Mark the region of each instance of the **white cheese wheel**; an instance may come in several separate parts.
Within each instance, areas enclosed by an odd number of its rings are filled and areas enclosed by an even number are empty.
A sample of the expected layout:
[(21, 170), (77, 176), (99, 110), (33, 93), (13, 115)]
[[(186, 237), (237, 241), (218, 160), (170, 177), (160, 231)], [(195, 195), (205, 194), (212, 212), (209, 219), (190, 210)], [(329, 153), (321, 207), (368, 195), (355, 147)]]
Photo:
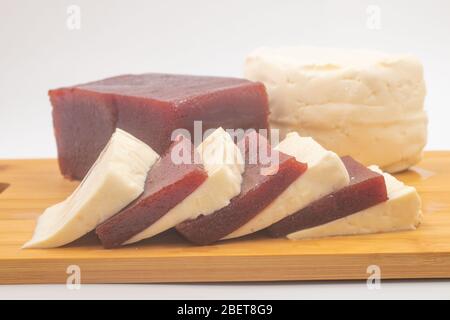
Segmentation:
[(324, 147), (342, 155), (350, 155), (365, 165), (376, 164), (386, 171), (395, 172), (405, 169), (419, 161), (427, 139), (427, 118), (424, 108), (424, 100), (426, 92), (422, 66), (419, 60), (410, 55), (389, 55), (384, 53), (361, 50), (351, 50), (305, 47), (290, 47), (272, 48), (264, 47), (256, 50), (247, 57), (245, 65), (245, 75), (247, 79), (264, 83), (268, 92), (270, 111), (270, 123), (272, 128), (280, 129), (281, 138), (288, 132), (295, 131), (304, 136), (311, 136)]

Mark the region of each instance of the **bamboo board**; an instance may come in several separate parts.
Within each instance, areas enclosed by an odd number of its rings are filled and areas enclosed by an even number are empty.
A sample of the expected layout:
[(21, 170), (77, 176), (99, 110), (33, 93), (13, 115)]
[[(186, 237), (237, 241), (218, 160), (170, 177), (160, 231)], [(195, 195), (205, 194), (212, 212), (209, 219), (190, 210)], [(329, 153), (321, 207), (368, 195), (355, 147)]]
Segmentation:
[(21, 245), (31, 237), (36, 217), (47, 207), (62, 200), (72, 192), (78, 183), (65, 180), (60, 176), (56, 160), (0, 160), (0, 284), (35, 283), (66, 283), (68, 265), (80, 266), (82, 283), (138, 283), (161, 282), (206, 282), (366, 279), (368, 265), (379, 265), (383, 279), (418, 278), (450, 278), (450, 152), (427, 152), (424, 160), (409, 171), (396, 175), (403, 181), (416, 187), (422, 198), (425, 221), (417, 231), (311, 240), (293, 241), (285, 239), (272, 239), (261, 233), (238, 240), (233, 240), (209, 246), (196, 247), (184, 241), (173, 231), (129, 247), (112, 250), (103, 250), (94, 235), (90, 234), (70, 245), (62, 248), (41, 250), (21, 250)]

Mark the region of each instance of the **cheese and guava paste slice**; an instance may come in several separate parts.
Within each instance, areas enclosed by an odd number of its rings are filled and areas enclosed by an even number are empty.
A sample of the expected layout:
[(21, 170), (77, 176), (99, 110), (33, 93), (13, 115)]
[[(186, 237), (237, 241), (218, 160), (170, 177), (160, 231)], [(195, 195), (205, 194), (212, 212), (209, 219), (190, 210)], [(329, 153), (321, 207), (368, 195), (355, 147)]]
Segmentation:
[(208, 215), (213, 213), (228, 205), (231, 199), (239, 194), (241, 190), (242, 176), (245, 168), (243, 159), (239, 149), (229, 134), (223, 128), (218, 128), (203, 141), (197, 148), (200, 159), (208, 176), (204, 182), (193, 192), (181, 202), (146, 229), (127, 240), (124, 244), (130, 244), (153, 236), (171, 228), (186, 220), (194, 219), (201, 215)]
[(88, 173), (73, 193), (65, 200), (45, 210), (38, 220), (32, 239), (25, 244), (23, 248), (45, 248), (58, 247), (69, 243), (92, 231), (96, 226), (115, 214), (135, 199), (143, 192), (145, 180), (149, 170), (159, 157), (149, 146), (123, 130), (116, 129), (108, 143)]
[(388, 199), (385, 181), (383, 175), (373, 171), (366, 167), (349, 156), (341, 158), (350, 176), (350, 181), (349, 185), (316, 201), (299, 211), (274, 224), (267, 229), (272, 236), (279, 237), (302, 230), (318, 226), (350, 215), (357, 212), (371, 207)]
[[(141, 232), (157, 221), (198, 188), (206, 179), (207, 175), (200, 162), (198, 165), (194, 160), (196, 151), (190, 140), (182, 136), (178, 136), (166, 152), (152, 168), (147, 176), (144, 191), (140, 196), (121, 211), (101, 224), (96, 229), (96, 233), (105, 248), (109, 248), (118, 247), (133, 236)], [(180, 156), (182, 152), (184, 160)]]
[[(177, 231), (190, 241), (196, 244), (205, 245), (219, 240), (245, 224), (257, 215), (285, 190), (292, 183), (307, 170), (306, 164), (299, 162), (293, 157), (272, 149), (266, 138), (253, 131), (245, 135), (243, 141), (244, 148), (243, 153), (245, 158), (246, 166), (243, 178), (241, 193), (232, 199), (229, 205), (211, 214), (182, 222), (176, 226)], [(266, 164), (264, 158), (267, 154), (266, 159), (271, 159)]]
[(368, 167), (375, 172), (383, 174), (386, 184), (388, 196), (388, 200), (379, 204), (340, 219), (315, 227), (288, 234), (287, 237), (291, 239), (302, 239), (332, 236), (361, 234), (378, 233), (416, 229), (422, 219), (421, 200), (415, 188), (404, 184), (391, 175), (381, 171), (376, 165)]
[(269, 205), (251, 220), (241, 227), (225, 237), (223, 239), (235, 238), (261, 230), (302, 209), (311, 203), (323, 197), (328, 194), (340, 189), (349, 184), (349, 175), (341, 159), (334, 152), (326, 150), (310, 137), (302, 137), (295, 133), (289, 133), (286, 138), (277, 145), (275, 149), (288, 155), (295, 157), (297, 161), (307, 164), (308, 167), (305, 173), (300, 176)]

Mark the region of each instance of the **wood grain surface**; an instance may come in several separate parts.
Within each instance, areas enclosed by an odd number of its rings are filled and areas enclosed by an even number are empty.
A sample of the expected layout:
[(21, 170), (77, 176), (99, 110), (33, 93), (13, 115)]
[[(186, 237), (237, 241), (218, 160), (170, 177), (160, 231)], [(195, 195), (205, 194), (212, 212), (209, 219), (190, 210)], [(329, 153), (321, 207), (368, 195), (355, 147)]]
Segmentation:
[(399, 179), (416, 187), (422, 197), (425, 219), (421, 227), (416, 231), (310, 240), (294, 241), (283, 239), (272, 239), (261, 233), (236, 240), (232, 240), (209, 246), (197, 247), (185, 242), (173, 231), (128, 247), (111, 250), (103, 250), (94, 234), (90, 234), (70, 245), (56, 249), (22, 250), (21, 245), (31, 237), (37, 216), (47, 207), (62, 200), (73, 191), (78, 183), (62, 179), (55, 159), (26, 160), (0, 160), (0, 253), (0, 284), (29, 283), (66, 283), (68, 265), (80, 266), (82, 283), (196, 282), (311, 280), (366, 279), (368, 265), (378, 265), (381, 269), (382, 278), (450, 278), (450, 152), (427, 152), (423, 161), (412, 169), (397, 175)]

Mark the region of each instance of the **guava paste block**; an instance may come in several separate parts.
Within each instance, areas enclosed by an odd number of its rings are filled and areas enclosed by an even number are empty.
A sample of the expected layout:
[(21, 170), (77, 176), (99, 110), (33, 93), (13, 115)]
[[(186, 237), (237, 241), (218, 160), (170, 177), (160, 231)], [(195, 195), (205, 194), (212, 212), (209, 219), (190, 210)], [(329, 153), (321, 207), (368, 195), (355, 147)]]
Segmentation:
[(138, 75), (122, 75), (94, 82), (48, 91), (53, 108), (53, 122), (57, 145), (60, 170), (65, 177), (72, 179), (82, 179), (86, 174), (111, 136), (116, 127), (123, 129), (149, 145), (159, 154), (163, 154), (170, 145), (172, 132), (176, 129), (187, 129), (193, 135), (194, 121), (202, 121), (202, 130), (221, 127), (225, 129), (237, 128), (248, 129), (264, 129), (268, 127), (268, 102), (264, 84), (236, 78), (162, 74), (151, 73)]

